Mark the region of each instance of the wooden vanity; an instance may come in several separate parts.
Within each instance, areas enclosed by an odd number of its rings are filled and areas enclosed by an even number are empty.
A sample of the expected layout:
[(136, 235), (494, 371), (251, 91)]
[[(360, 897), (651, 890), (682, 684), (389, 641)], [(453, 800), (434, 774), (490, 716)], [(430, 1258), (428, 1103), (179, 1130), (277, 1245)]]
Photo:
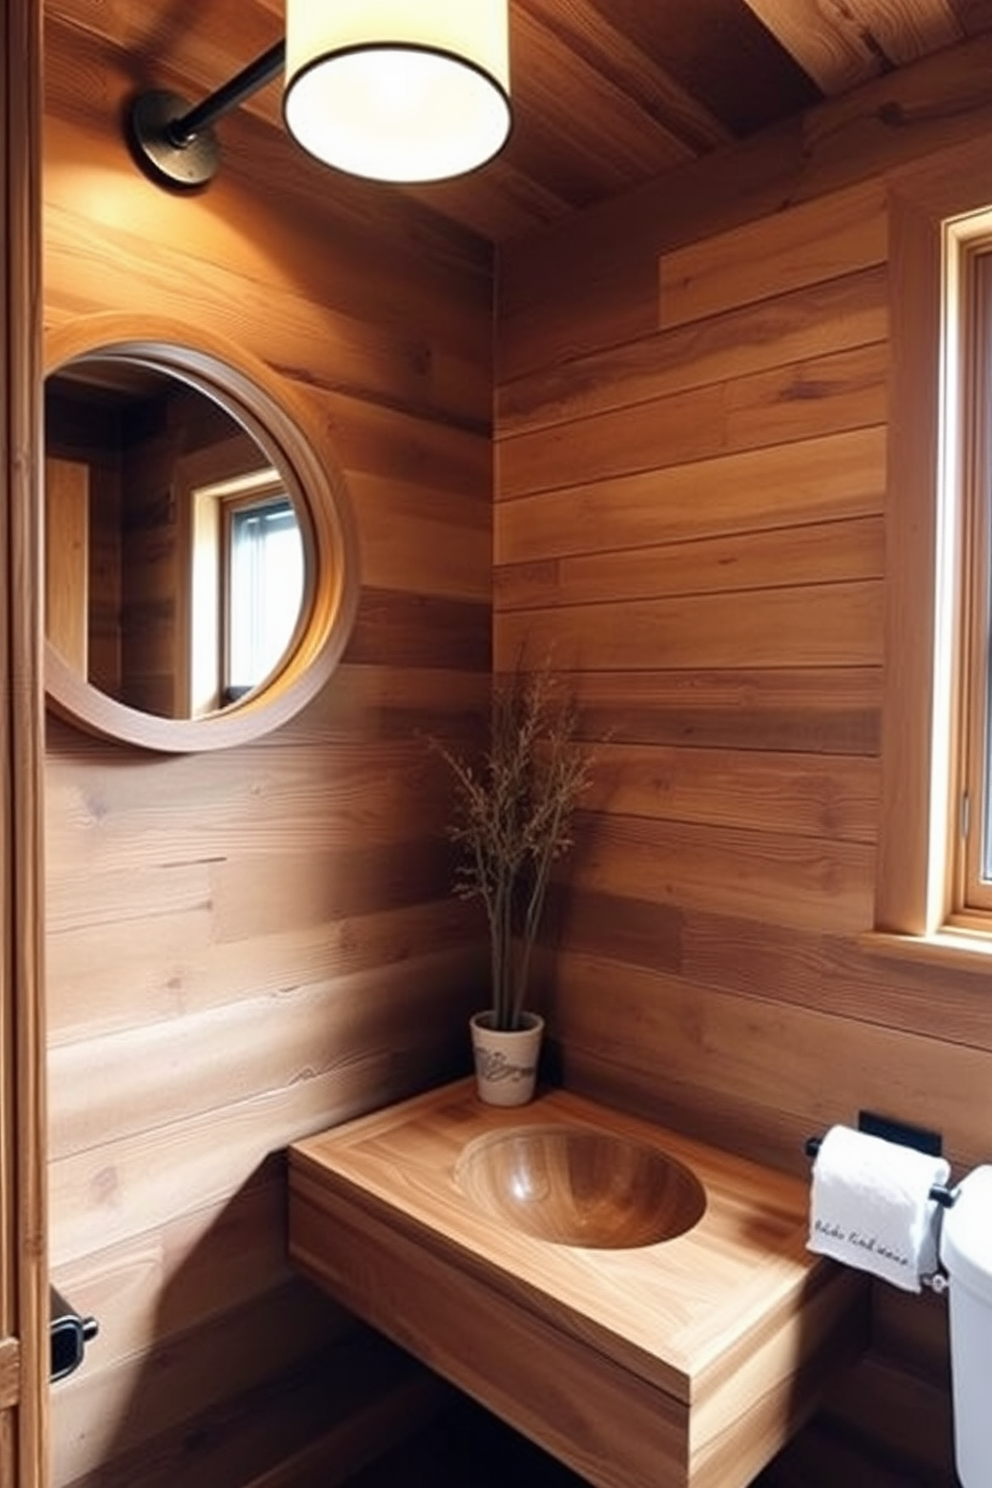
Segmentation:
[[(549, 1089), (524, 1108), (502, 1109), (482, 1105), (465, 1080), (296, 1143), (290, 1150), (289, 1245), (294, 1264), (348, 1307), (599, 1488), (744, 1488), (814, 1410), (824, 1387), (864, 1349), (867, 1329), (868, 1278), (807, 1253), (808, 1184), (561, 1091)], [(466, 1180), (466, 1154), (526, 1144), (528, 1134), (552, 1133), (559, 1147), (566, 1131), (607, 1135), (640, 1151), (651, 1147), (697, 1178), (703, 1196), (685, 1232), (652, 1244), (611, 1244), (561, 1243), (534, 1235), (486, 1202), (487, 1188)], [(528, 1195), (570, 1182), (568, 1159), (506, 1182)], [(604, 1202), (615, 1207), (630, 1200), (613, 1192)], [(570, 1177), (588, 1189), (589, 1176)]]

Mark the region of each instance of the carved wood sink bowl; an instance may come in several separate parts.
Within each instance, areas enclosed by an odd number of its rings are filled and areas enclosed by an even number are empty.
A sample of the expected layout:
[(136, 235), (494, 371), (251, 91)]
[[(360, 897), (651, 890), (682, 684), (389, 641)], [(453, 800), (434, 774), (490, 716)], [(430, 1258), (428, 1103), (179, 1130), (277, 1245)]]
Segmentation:
[(807, 1251), (809, 1183), (560, 1090), (543, 1091), (525, 1108), (483, 1106), (468, 1079), (303, 1139), (289, 1149), (289, 1250), (294, 1264), (345, 1306), (600, 1488), (745, 1488), (815, 1408), (823, 1391), (866, 1345), (869, 1278)]
[(673, 1239), (696, 1224), (705, 1210), (707, 1195), (691, 1170), (651, 1145), (610, 1133), (559, 1126), (523, 1126), (484, 1135), (467, 1144), (455, 1167), (455, 1181), (465, 1196), (487, 1214), (536, 1238), (562, 1245), (612, 1249), (635, 1248)]

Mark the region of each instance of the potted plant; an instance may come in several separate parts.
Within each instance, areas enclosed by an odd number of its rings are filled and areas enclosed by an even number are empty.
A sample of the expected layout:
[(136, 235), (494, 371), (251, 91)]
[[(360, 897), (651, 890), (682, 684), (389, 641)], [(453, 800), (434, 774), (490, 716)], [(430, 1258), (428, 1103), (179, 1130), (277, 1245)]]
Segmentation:
[(470, 1020), (480, 1096), (494, 1104), (515, 1104), (531, 1098), (544, 1019), (525, 1007), (533, 951), (542, 919), (553, 864), (573, 846), (572, 819), (577, 800), (588, 784), (591, 754), (577, 743), (577, 714), (573, 700), (549, 666), (526, 672), (521, 658), (514, 670), (494, 681), (488, 746), (477, 765), (433, 741), (450, 770), (454, 786), (454, 814), (447, 833), (460, 852), (453, 892), (461, 898), (481, 900), (487, 916), (490, 945), (490, 1007)]

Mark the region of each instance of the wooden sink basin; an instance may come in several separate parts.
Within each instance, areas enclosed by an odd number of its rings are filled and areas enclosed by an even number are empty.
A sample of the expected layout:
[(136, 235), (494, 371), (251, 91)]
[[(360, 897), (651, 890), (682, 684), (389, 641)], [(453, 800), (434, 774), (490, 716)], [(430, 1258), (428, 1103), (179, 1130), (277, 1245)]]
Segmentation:
[(623, 1136), (565, 1126), (520, 1127), (486, 1134), (467, 1144), (455, 1167), (455, 1182), (468, 1199), (486, 1213), (536, 1238), (557, 1244), (612, 1249), (636, 1248), (672, 1239), (694, 1226), (705, 1211), (706, 1197), (702, 1186), (690, 1169), (656, 1148)]
[(596, 1488), (745, 1488), (816, 1407), (823, 1391), (866, 1345), (869, 1277), (808, 1252), (809, 1178), (791, 1177), (561, 1090), (544, 1091), (523, 1109), (482, 1105), (469, 1079), (301, 1140), (289, 1149), (289, 1249), (294, 1264), (348, 1308), (569, 1466)]

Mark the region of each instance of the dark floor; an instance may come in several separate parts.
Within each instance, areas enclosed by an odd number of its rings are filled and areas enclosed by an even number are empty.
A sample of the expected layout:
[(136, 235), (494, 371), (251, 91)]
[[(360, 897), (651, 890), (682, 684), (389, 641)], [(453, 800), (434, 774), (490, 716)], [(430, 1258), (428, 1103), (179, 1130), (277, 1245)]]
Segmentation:
[(445, 1414), (439, 1422), (350, 1480), (346, 1488), (510, 1488), (587, 1488), (589, 1484), (467, 1399)]
[[(466, 1399), (450, 1410), (438, 1422), (349, 1480), (345, 1488), (589, 1488), (589, 1483), (472, 1402)], [(811, 1488), (822, 1481), (818, 1478), (807, 1478), (803, 1470), (782, 1472), (777, 1466), (759, 1477), (751, 1488)], [(843, 1473), (834, 1481), (837, 1488), (853, 1488), (858, 1480)]]
[[(589, 1488), (588, 1483), (467, 1399), (460, 1401), (435, 1424), (348, 1481), (346, 1488)], [(951, 1488), (952, 1479), (925, 1473), (920, 1476), (894, 1463), (880, 1461), (862, 1442), (845, 1439), (845, 1433), (836, 1428), (824, 1430), (813, 1424), (753, 1481), (752, 1488)]]

